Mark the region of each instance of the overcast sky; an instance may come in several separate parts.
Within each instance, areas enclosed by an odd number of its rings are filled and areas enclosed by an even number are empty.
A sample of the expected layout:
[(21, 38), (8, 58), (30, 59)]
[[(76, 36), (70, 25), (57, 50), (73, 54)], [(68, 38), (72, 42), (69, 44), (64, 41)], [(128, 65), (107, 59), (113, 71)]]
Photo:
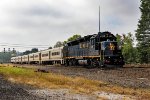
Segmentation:
[(11, 44), (10, 48), (13, 48), (12, 44), (17, 44), (21, 47), (15, 47), (16, 50), (23, 51), (31, 48), (26, 48), (21, 46), (25, 46), (34, 45), (44, 45), (44, 47), (48, 45), (52, 46), (58, 41), (63, 41), (65, 40), (74, 34), (80, 34), (83, 36), (90, 34), (96, 34), (98, 31), (98, 8), (100, 4), (101, 8), (101, 31), (109, 31), (114, 34), (118, 33), (121, 34), (130, 32), (135, 33), (137, 26), (138, 20), (140, 17), (140, 12), (139, 8), (140, 4), (140, 0), (1, 0), (0, 3), (0, 48), (2, 51), (5, 46), (6, 50), (8, 47), (3, 45), (9, 45)]

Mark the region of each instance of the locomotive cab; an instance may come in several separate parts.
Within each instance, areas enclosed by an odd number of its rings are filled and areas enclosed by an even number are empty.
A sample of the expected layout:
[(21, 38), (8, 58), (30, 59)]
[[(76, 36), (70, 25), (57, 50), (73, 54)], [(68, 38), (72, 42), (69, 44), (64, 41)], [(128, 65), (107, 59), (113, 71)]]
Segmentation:
[(123, 55), (122, 57), (121, 49), (118, 45), (116, 41), (105, 41), (101, 42), (101, 54), (100, 52), (102, 64), (109, 67), (110, 65), (113, 66), (121, 66), (121, 68), (124, 64)]

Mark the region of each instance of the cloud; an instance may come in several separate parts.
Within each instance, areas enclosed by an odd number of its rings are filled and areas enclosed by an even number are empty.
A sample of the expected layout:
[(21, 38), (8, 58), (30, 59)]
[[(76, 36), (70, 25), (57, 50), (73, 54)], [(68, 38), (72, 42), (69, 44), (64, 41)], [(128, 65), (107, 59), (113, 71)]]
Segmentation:
[[(78, 0), (24, 0), (2, 0), (0, 4), (0, 15), (1, 13), (0, 20), (0, 32), (1, 36), (0, 39), (0, 43), (4, 42), (9, 43), (17, 43), (31, 45), (31, 44), (48, 45), (53, 45), (58, 41), (63, 41), (74, 34), (81, 34), (82, 36), (90, 34), (94, 34), (98, 32), (98, 6), (101, 5), (101, 31), (110, 31), (113, 33), (124, 33), (133, 32), (135, 31), (137, 27), (137, 23), (140, 16), (139, 6), (141, 1), (133, 0)], [(26, 50), (26, 48), (15, 48), (22, 51)]]

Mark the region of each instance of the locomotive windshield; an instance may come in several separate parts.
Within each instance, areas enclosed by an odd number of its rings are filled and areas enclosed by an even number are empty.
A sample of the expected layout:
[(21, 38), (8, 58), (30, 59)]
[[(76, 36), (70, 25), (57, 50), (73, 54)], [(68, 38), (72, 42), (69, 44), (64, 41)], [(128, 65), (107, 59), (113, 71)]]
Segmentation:
[(117, 42), (110, 41), (106, 41), (102, 43), (102, 50), (104, 50), (104, 55), (117, 55), (118, 53), (118, 49)]

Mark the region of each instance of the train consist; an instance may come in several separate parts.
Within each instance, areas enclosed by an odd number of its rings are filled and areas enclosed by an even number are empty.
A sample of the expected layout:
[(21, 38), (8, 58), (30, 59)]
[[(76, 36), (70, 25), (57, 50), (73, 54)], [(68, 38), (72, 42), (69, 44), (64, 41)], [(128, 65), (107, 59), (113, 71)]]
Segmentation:
[(55, 48), (51, 49), (44, 50), (39, 52), (21, 56), (16, 57), (12, 57), (11, 60), (12, 63), (18, 63), (25, 64), (23, 63), (34, 64), (63, 64), (67, 66), (73, 66), (82, 65), (88, 67), (97, 67), (95, 66), (104, 67), (122, 67), (124, 64), (124, 60), (121, 52), (121, 48), (118, 45), (115, 36), (109, 32), (100, 32), (97, 34), (95, 34), (82, 37), (70, 42), (66, 43), (64, 47)]
[(63, 55), (62, 50), (63, 52), (63, 47), (58, 47), (60, 48), (56, 48), (44, 50), (34, 53), (33, 53), (26, 55), (14, 57), (11, 58), (11, 63), (22, 64), (64, 64)]

